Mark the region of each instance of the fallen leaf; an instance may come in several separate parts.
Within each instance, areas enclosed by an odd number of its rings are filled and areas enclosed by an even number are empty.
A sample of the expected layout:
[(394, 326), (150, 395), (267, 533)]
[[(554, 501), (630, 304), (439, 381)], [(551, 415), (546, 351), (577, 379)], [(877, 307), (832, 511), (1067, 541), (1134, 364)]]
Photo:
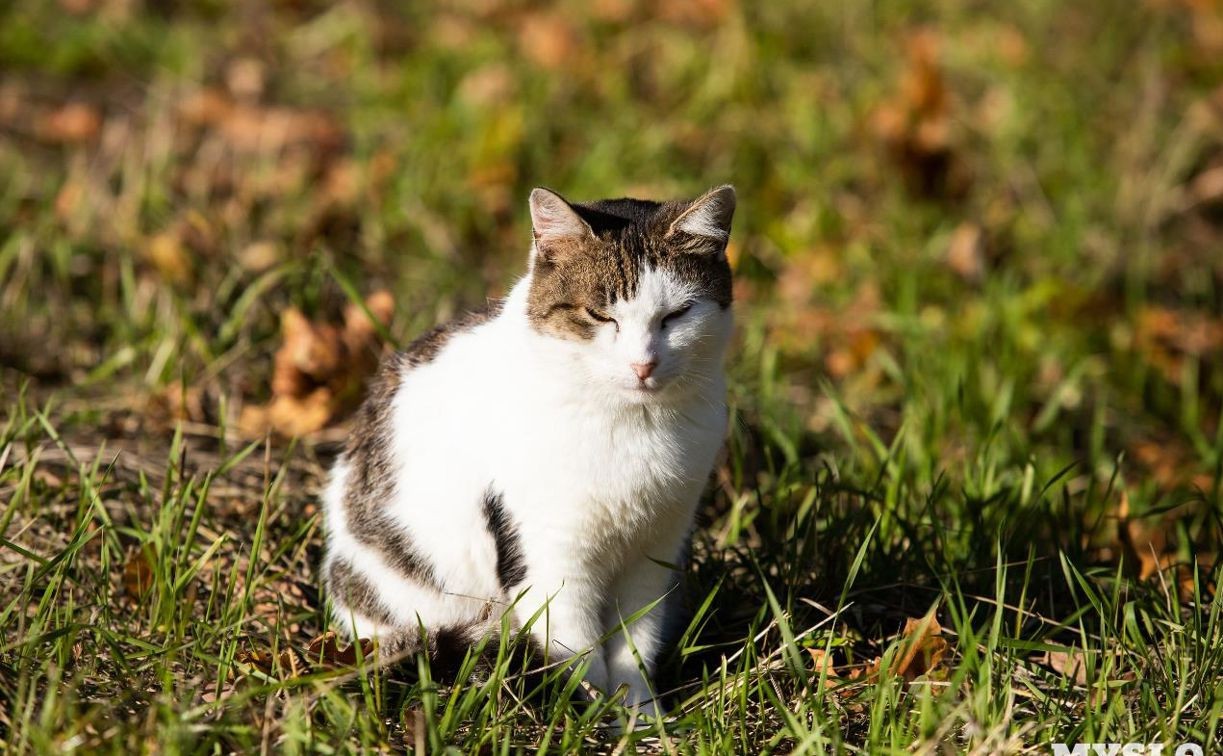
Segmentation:
[(909, 618), (902, 633), (902, 643), (901, 650), (893, 659), (890, 668), (890, 674), (903, 677), (908, 683), (919, 677), (928, 675), (938, 670), (949, 649), (949, 643), (942, 636), (942, 629), (935, 616), (934, 608), (927, 615), (919, 619)]
[(102, 117), (98, 110), (90, 105), (78, 102), (69, 102), (43, 116), (37, 126), (37, 135), (45, 142), (56, 144), (80, 144), (93, 141), (101, 131)]
[(377, 367), (380, 330), (390, 322), (395, 302), (387, 291), (372, 294), (362, 307), (352, 304), (345, 310), (343, 324), (313, 322), (295, 307), (284, 310), (281, 319), (282, 345), (275, 354), (271, 389), (272, 397), (266, 405), (249, 405), (242, 410), (238, 425), (247, 436), (256, 437), (270, 430), (284, 436), (302, 436), (321, 430), (337, 416), (356, 403), (365, 379)]
[(278, 672), (282, 673), (280, 680), (300, 676), (308, 669), (296, 651), (290, 647), (276, 655), (266, 650), (253, 649), (241, 652), (237, 656), (238, 662), (260, 672), (268, 677), (277, 678)]
[(871, 125), (911, 189), (923, 195), (953, 198), (963, 196), (971, 182), (971, 174), (962, 153), (963, 138), (953, 118), (953, 101), (940, 65), (941, 39), (933, 29), (919, 28), (908, 35), (905, 41), (906, 63), (893, 96), (875, 109), (871, 117)]
[(238, 258), (241, 265), (249, 271), (259, 273), (271, 268), (281, 260), (282, 254), (281, 247), (274, 241), (256, 241), (249, 244), (239, 253)]
[(1071, 648), (1066, 651), (1050, 651), (1045, 654), (1043, 662), (1055, 671), (1070, 679), (1076, 684), (1082, 686), (1087, 684), (1087, 657), (1081, 649)]
[(523, 54), (534, 63), (549, 70), (559, 70), (570, 65), (580, 48), (577, 30), (564, 14), (558, 12), (535, 12), (524, 17), (518, 32), (518, 43)]
[(274, 656), (270, 651), (254, 648), (239, 653), (237, 657), (238, 662), (267, 676), (283, 679), (298, 677), (316, 672), (354, 666), (361, 659), (369, 658), (374, 651), (374, 643), (368, 639), (360, 639), (346, 646), (340, 643), (336, 633), (329, 631), (311, 640), (302, 652), (290, 645)]
[(135, 599), (140, 599), (151, 590), (154, 579), (154, 570), (143, 548), (136, 548), (129, 553), (123, 567), (122, 578), (123, 589), (127, 595)]
[(1223, 165), (1219, 165), (1203, 171), (1193, 178), (1189, 187), (1189, 194), (1195, 202), (1204, 204), (1223, 203)]
[(493, 63), (477, 69), (468, 74), (459, 82), (456, 92), (458, 100), (466, 105), (478, 108), (497, 107), (511, 100), (516, 90), (516, 81), (510, 68), (502, 63)]
[(1139, 355), (1158, 370), (1170, 383), (1179, 384), (1182, 379), (1182, 370), (1187, 357), (1196, 359), (1223, 351), (1223, 320), (1200, 311), (1174, 309), (1156, 306), (1146, 306), (1139, 311), (1135, 326), (1134, 343)]
[(227, 88), (236, 96), (245, 99), (256, 99), (263, 93), (265, 82), (265, 67), (258, 59), (247, 57), (239, 57), (228, 64), (225, 75)]
[(369, 659), (374, 650), (373, 640), (365, 639), (360, 639), (348, 645), (341, 645), (338, 636), (334, 631), (329, 631), (313, 639), (308, 644), (306, 656), (307, 660), (316, 667), (329, 668), (354, 666), (362, 659)]
[(673, 24), (695, 28), (712, 28), (724, 21), (729, 15), (734, 5), (733, 0), (669, 0), (668, 2), (655, 4), (654, 8), (661, 19)]
[(960, 224), (953, 233), (949, 241), (946, 260), (949, 267), (964, 279), (971, 281), (979, 281), (984, 272), (984, 238), (981, 227), (976, 224), (967, 221)]
[(824, 676), (824, 688), (836, 687), (839, 683), (841, 678), (834, 666), (832, 656), (821, 648), (810, 647), (806, 649), (813, 659), (812, 677), (817, 678)]

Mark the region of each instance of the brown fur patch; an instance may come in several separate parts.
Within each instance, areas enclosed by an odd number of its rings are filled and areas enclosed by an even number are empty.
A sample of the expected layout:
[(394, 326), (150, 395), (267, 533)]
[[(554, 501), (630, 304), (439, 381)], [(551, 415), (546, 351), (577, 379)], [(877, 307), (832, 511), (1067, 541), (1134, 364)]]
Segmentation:
[(527, 315), (535, 329), (563, 338), (586, 340), (592, 338), (599, 323), (587, 314), (588, 309), (599, 313), (618, 300), (632, 298), (636, 293), (641, 273), (647, 268), (672, 271), (680, 279), (693, 283), (703, 295), (725, 308), (731, 304), (731, 270), (723, 252), (726, 243), (682, 233), (667, 236), (671, 223), (691, 206), (691, 202), (661, 203), (643, 200), (617, 199), (570, 205), (594, 232), (593, 238), (539, 241), (532, 265), (532, 281), (528, 296)]
[(333, 601), (340, 610), (341, 616), (346, 610), (385, 626), (395, 624), (395, 618), (380, 603), (378, 591), (354, 566), (344, 559), (334, 559), (329, 564), (327, 575), (329, 590)]

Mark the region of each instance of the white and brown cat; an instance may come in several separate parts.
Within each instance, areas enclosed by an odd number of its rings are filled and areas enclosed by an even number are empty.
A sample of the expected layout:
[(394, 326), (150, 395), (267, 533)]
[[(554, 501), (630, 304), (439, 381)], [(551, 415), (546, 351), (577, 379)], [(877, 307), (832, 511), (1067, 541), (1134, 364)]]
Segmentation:
[[(528, 271), (505, 299), (424, 336), (385, 363), (325, 494), (327, 544), (324, 569), (335, 625), (354, 636), (377, 638), (382, 649), (416, 650), (422, 625), (429, 640), (470, 643), (498, 629), (506, 608), (518, 628), (543, 609), (530, 631), (550, 658), (585, 658), (587, 682), (608, 694), (627, 684), (626, 704), (656, 713), (651, 681), (677, 577), (673, 569), (686, 547), (696, 507), (723, 440), (727, 422), (723, 360), (732, 327), (732, 284), (726, 249), (736, 198), (732, 187), (723, 185), (693, 201), (659, 202), (623, 199), (571, 204), (549, 189), (534, 189), (529, 200), (534, 239)], [(625, 620), (652, 603), (655, 607), (627, 625)]]

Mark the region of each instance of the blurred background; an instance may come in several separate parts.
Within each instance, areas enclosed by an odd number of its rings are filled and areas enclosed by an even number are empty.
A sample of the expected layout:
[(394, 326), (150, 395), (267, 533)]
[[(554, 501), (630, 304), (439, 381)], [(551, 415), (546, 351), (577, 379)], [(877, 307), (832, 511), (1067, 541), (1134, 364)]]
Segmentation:
[[(735, 426), (708, 517), (711, 544), (755, 549), (793, 537), (794, 517), (815, 505), (826, 548), (810, 556), (837, 589), (870, 522), (881, 523), (864, 570), (891, 569), (915, 580), (933, 571), (992, 567), (1001, 555), (1067, 552), (1076, 565), (1119, 566), (1140, 581), (1172, 567), (1192, 594), (1191, 567), (1217, 564), (1223, 449), (1223, 3), (1211, 0), (754, 3), (729, 0), (419, 3), (179, 0), (31, 0), (0, 5), (0, 392), (0, 414), (53, 397), (57, 427), (69, 448), (163, 449), (176, 426), (223, 459), (230, 437), (305, 437), (300, 490), (309, 493), (334, 446), (379, 352), (504, 291), (524, 270), (529, 240), (526, 194), (546, 184), (572, 199), (690, 197), (725, 181), (739, 189), (732, 247), (739, 324), (731, 367)], [(808, 489), (812, 481), (839, 481), (864, 494)], [(288, 511), (314, 513), (310, 497), (300, 493)]]
[[(1208, 0), (1059, 3), (740, 3), (735, 0), (615, 1), (552, 4), (491, 0), (430, 4), (61, 0), (9, 4), (0, 18), (0, 227), (0, 360), (44, 385), (155, 391), (181, 385), (210, 392), (194, 410), (212, 416), (222, 395), (234, 406), (268, 399), (274, 339), (286, 307), (327, 322), (357, 293), (391, 292), (397, 341), (502, 291), (523, 269), (529, 236), (524, 197), (535, 184), (552, 186), (572, 198), (691, 196), (719, 182), (734, 182), (741, 198), (733, 246), (743, 339), (738, 366), (745, 381), (770, 370), (767, 381), (809, 430), (826, 431), (833, 414), (818, 385), (830, 380), (846, 404), (890, 437), (903, 422), (932, 430), (950, 422), (925, 395), (961, 392), (987, 422), (1012, 419), (1036, 439), (1108, 459), (1123, 448), (1170, 483), (1218, 432), (1223, 295), (1223, 9)], [(1102, 417), (1096, 436), (1081, 431)]]

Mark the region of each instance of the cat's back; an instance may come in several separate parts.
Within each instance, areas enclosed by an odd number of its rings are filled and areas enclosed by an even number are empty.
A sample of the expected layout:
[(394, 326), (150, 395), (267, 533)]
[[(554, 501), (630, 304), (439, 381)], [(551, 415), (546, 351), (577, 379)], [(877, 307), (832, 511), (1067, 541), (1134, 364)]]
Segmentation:
[(389, 480), (405, 461), (403, 455), (413, 447), (444, 444), (443, 432), (456, 411), (473, 405), (472, 397), (480, 395), (479, 389), (471, 384), (473, 380), (489, 372), (486, 362), (492, 359), (490, 344), (495, 346), (496, 338), (482, 337), (482, 331), (492, 326), (502, 311), (502, 302), (494, 299), (484, 306), (436, 327), (418, 337), (406, 347), (389, 354), (384, 360), (356, 417), (336, 479), (352, 468), (357, 473), (348, 484), (337, 486), (354, 496), (353, 488), (377, 488), (376, 483), (389, 484)]

